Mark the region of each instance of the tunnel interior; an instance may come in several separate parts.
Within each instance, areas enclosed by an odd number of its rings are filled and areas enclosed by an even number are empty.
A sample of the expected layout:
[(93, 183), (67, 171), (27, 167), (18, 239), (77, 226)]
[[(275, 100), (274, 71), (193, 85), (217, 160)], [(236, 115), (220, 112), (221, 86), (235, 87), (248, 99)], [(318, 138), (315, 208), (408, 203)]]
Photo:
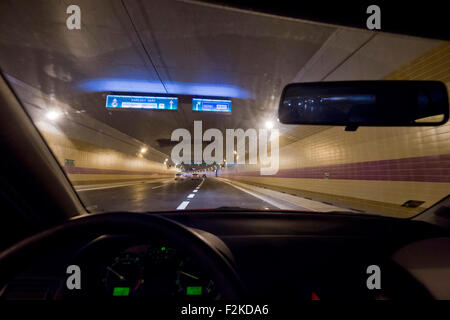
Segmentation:
[[(283, 86), (293, 82), (360, 80), (438, 80), (449, 86), (450, 76), (449, 60), (450, 46), (446, 41), (375, 32), (186, 1), (77, 1), (81, 11), (81, 29), (67, 29), (67, 0), (48, 3), (6, 0), (0, 3), (0, 65), (7, 80), (48, 144), (87, 208), (90, 212), (120, 210), (148, 211), (226, 207), (320, 211), (342, 211), (410, 218), (448, 195), (450, 188), (450, 124), (437, 127), (361, 128), (354, 132), (346, 132), (343, 127), (283, 125), (277, 121), (277, 111)], [(277, 168), (268, 175), (262, 175), (262, 162), (250, 163), (250, 147), (226, 149), (227, 130), (277, 130)], [(208, 145), (203, 134), (209, 129), (217, 129), (222, 135), (223, 160), (205, 165), (198, 158), (182, 165), (171, 156), (177, 142), (170, 138), (176, 129), (185, 129), (191, 134), (192, 155), (197, 142), (203, 152)], [(106, 96), (113, 93), (170, 96), (178, 96), (178, 110), (112, 110), (105, 107)], [(232, 100), (232, 112), (226, 114), (199, 112), (192, 109), (192, 97)], [(201, 135), (196, 135), (195, 126), (200, 121), (202, 128)], [(175, 180), (177, 172), (184, 172), (181, 181)], [(230, 150), (239, 151), (240, 162)], [(275, 150), (273, 140), (269, 140), (269, 149)]]

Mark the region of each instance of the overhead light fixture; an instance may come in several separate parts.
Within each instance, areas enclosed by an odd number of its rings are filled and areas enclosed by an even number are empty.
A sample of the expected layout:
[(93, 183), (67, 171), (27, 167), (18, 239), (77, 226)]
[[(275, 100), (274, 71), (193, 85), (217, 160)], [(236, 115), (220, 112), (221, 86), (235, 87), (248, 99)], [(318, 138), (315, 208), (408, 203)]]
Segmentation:
[(62, 113), (58, 110), (50, 110), (46, 113), (46, 117), (50, 120), (53, 120), (51, 121), (57, 120), (61, 117)]
[(272, 129), (274, 126), (273, 122), (271, 121), (266, 121), (265, 125), (267, 129)]
[(148, 149), (146, 147), (142, 147), (140, 150), (141, 155), (142, 154), (146, 153)]

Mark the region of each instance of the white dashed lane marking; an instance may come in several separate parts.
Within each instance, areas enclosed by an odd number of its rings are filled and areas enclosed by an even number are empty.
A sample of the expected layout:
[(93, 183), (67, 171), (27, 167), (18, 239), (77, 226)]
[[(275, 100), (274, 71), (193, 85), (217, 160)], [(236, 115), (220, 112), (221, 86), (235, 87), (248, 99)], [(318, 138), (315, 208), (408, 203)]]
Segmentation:
[[(195, 192), (190, 194), (186, 197), (189, 199), (191, 199), (195, 197), (195, 193), (199, 190), (204, 181), (202, 181), (196, 188), (196, 189), (192, 191)], [(183, 201), (177, 208), (177, 210), (183, 210), (187, 207), (190, 202), (191, 201)], [(158, 187), (160, 187), (159, 185)]]
[(183, 201), (177, 208), (177, 210), (182, 210), (186, 208), (189, 203), (189, 201)]

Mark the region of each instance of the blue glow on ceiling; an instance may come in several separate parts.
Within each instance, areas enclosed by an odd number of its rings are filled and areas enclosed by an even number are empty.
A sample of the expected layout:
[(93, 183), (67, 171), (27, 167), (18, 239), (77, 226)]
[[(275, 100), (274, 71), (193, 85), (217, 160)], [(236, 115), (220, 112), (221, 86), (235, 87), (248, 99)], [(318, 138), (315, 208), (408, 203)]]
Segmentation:
[[(101, 78), (97, 79), (93, 79), (80, 82), (78, 86), (81, 90), (89, 92), (118, 92), (141, 93), (166, 93), (166, 92), (160, 81), (151, 82), (151, 81), (115, 78)], [(170, 94), (177, 94), (196, 95), (235, 98), (239, 98), (244, 99), (251, 98), (251, 94), (248, 91), (232, 85), (222, 84), (174, 82), (167, 82), (165, 84)]]
[(97, 79), (93, 79), (84, 81), (79, 83), (78, 87), (84, 91), (91, 92), (118, 92), (155, 93), (166, 93), (164, 88), (160, 82), (152, 82), (144, 80), (118, 79), (119, 78), (101, 78)]

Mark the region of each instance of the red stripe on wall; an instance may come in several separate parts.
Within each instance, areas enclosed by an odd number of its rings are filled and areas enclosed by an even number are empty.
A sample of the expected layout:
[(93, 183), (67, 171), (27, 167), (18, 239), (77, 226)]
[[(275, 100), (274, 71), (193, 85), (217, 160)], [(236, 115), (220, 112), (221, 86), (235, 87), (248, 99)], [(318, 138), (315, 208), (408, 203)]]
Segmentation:
[[(416, 157), (408, 158), (385, 160), (361, 162), (324, 166), (305, 167), (301, 168), (285, 169), (279, 170), (277, 174), (269, 177), (295, 178), (332, 179), (367, 180), (396, 181), (438, 182), (450, 182), (450, 154), (443, 155)], [(239, 172), (231, 173), (228, 175), (251, 176), (260, 176), (260, 171), (253, 171), (251, 172)]]

